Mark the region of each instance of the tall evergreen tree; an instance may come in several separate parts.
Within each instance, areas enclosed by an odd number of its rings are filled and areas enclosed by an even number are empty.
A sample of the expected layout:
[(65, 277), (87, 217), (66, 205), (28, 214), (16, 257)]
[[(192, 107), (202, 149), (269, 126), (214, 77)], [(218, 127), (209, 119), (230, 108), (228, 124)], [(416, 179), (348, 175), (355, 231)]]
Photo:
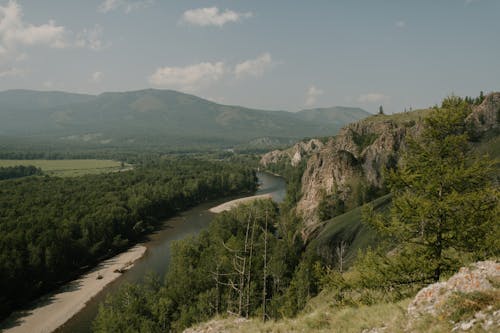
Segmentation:
[(467, 253), (477, 258), (486, 257), (499, 251), (500, 227), (499, 228), (498, 188), (492, 184), (493, 161), (472, 154), (466, 130), (465, 119), (470, 110), (468, 104), (460, 98), (452, 96), (445, 100), (441, 108), (436, 108), (426, 121), (426, 127), (420, 140), (410, 141), (406, 155), (399, 169), (388, 174), (388, 182), (393, 194), (393, 201), (389, 216), (373, 215), (368, 220), (377, 230), (394, 238), (403, 246), (414, 248), (412, 253), (418, 253), (426, 258), (433, 278), (438, 281), (452, 252)]

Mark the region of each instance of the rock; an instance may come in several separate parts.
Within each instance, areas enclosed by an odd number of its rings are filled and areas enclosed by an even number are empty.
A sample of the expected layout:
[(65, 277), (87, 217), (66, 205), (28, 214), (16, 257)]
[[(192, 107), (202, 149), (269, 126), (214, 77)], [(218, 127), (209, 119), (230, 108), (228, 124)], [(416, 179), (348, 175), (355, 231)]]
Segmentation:
[[(457, 295), (457, 293), (488, 292), (494, 291), (498, 289), (491, 281), (500, 281), (500, 264), (494, 261), (483, 261), (472, 264), (470, 267), (464, 267), (447, 281), (432, 284), (420, 290), (408, 307), (408, 327), (412, 327), (417, 320), (423, 316), (428, 315), (438, 318), (443, 316), (445, 306), (452, 296)], [(465, 332), (480, 326), (486, 331), (494, 331), (498, 332), (500, 329), (500, 311), (491, 312), (493, 309), (491, 305), (467, 318), (453, 325), (452, 332)]]
[(261, 159), (260, 164), (265, 167), (269, 166), (271, 164), (275, 164), (280, 162), (284, 160), (291, 165), (295, 167), (299, 165), (304, 158), (309, 156), (313, 153), (319, 151), (323, 147), (323, 143), (317, 139), (311, 139), (307, 141), (302, 141), (297, 143), (290, 148), (283, 150), (278, 150), (272, 151), (264, 155)]
[(492, 93), (486, 96), (482, 103), (478, 106), (474, 107), (473, 112), (467, 117), (466, 122), (470, 124), (474, 125), (475, 131), (481, 133), (493, 129), (498, 128), (499, 122), (498, 118), (500, 113), (500, 93)]
[(410, 135), (414, 135), (420, 131), (422, 126), (419, 122), (403, 122), (393, 120), (389, 117), (379, 117), (375, 116), (346, 126), (336, 137), (330, 139), (327, 144), (310, 158), (302, 178), (302, 196), (297, 208), (304, 218), (306, 228), (316, 225), (319, 221), (316, 212), (324, 194), (331, 195), (335, 193), (339, 200), (346, 201), (352, 198), (353, 193), (356, 189), (351, 188), (359, 179), (374, 187), (379, 187), (383, 184), (382, 171), (384, 167), (394, 166), (398, 161), (406, 139)]

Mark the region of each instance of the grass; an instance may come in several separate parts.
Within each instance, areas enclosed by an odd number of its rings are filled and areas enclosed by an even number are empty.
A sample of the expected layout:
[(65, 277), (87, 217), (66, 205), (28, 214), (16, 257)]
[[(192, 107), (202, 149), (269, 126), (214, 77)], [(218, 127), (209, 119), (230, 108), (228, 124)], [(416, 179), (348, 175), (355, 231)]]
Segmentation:
[(0, 160), (0, 167), (9, 167), (23, 165), (31, 165), (42, 169), (45, 174), (62, 177), (71, 177), (80, 176), (88, 174), (96, 174), (119, 171), (129, 169), (131, 165), (126, 165), (122, 167), (121, 162), (109, 160), (82, 159), (80, 160)]
[[(500, 302), (498, 290), (484, 293), (458, 294), (447, 303), (443, 314), (437, 317), (426, 315), (411, 319), (407, 316), (407, 308), (412, 299), (408, 298), (395, 303), (382, 302), (367, 306), (352, 306), (336, 307), (331, 301), (334, 297), (331, 292), (327, 291), (310, 300), (305, 310), (296, 317), (264, 322), (257, 318), (247, 320), (217, 317), (209, 322), (201, 324), (193, 328), (213, 332), (235, 332), (239, 333), (262, 332), (282, 333), (289, 332), (321, 332), (344, 333), (379, 332), (401, 333), (405, 332), (420, 333), (446, 333), (451, 332), (455, 325), (452, 320), (470, 320), (478, 310), (490, 315), (499, 309)], [(494, 325), (488, 330), (484, 330), (480, 324), (475, 324), (469, 332), (494, 332), (499, 327)]]
[(285, 333), (286, 332), (321, 332), (344, 333), (359, 333), (372, 328), (386, 328), (383, 332), (404, 332), (406, 321), (406, 309), (410, 301), (409, 299), (396, 303), (382, 303), (370, 306), (350, 307), (339, 308), (333, 307), (328, 303), (328, 294), (317, 296), (314, 310), (305, 312), (294, 318), (288, 318), (276, 321), (272, 321), (263, 322), (259, 319), (251, 319), (243, 322), (230, 318), (217, 318), (210, 322), (199, 325), (195, 328), (206, 328), (211, 327), (213, 332), (236, 332), (240, 333), (261, 332)]
[[(338, 216), (324, 222), (322, 229), (316, 237), (308, 246), (315, 247), (319, 254), (329, 253), (333, 254), (337, 245), (343, 240), (348, 242), (348, 248), (346, 258), (346, 264), (352, 264), (359, 249), (365, 249), (376, 244), (377, 240), (374, 232), (367, 227), (362, 221), (362, 205)], [(385, 209), (391, 203), (391, 195), (388, 194), (371, 202), (377, 211)]]

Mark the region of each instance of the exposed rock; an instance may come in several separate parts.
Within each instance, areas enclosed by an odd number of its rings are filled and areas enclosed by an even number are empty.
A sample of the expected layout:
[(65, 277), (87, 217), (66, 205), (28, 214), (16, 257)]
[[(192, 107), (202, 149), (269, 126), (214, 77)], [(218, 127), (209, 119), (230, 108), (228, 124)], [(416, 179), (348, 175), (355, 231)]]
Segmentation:
[(437, 316), (442, 306), (449, 298), (452, 294), (457, 292), (466, 293), (477, 291), (488, 291), (494, 288), (489, 280), (500, 279), (500, 264), (493, 261), (485, 261), (476, 263), (469, 267), (464, 267), (447, 281), (432, 284), (427, 287), (420, 290), (408, 307), (408, 313), (411, 317), (423, 314), (429, 314)]
[[(320, 222), (318, 217), (317, 210), (324, 196), (334, 196), (336, 200), (353, 200), (354, 195), (359, 195), (359, 187), (361, 182), (366, 186), (380, 188), (384, 182), (382, 171), (385, 167), (391, 167), (396, 166), (404, 150), (409, 136), (418, 136), (423, 128), (423, 120), (426, 116), (427, 110), (422, 110), (394, 115), (376, 115), (351, 124), (343, 128), (338, 135), (329, 139), (326, 144), (316, 139), (298, 143), (289, 149), (273, 151), (263, 156), (260, 163), (265, 167), (273, 164), (285, 162), (295, 166), (299, 165), (304, 159), (308, 159), (307, 166), (302, 178), (302, 196), (297, 206), (297, 211), (304, 218), (305, 226), (303, 234), (306, 238)], [(487, 96), (479, 106), (475, 106), (466, 120), (478, 135), (492, 129), (498, 128), (500, 111), (500, 93), (492, 93)]]
[(302, 178), (302, 197), (298, 204), (298, 210), (304, 217), (306, 228), (316, 225), (318, 219), (316, 211), (324, 195), (337, 195), (339, 200), (347, 200), (352, 194), (357, 181), (361, 179), (371, 186), (380, 187), (383, 182), (381, 170), (385, 167), (394, 166), (399, 159), (401, 149), (405, 146), (405, 140), (408, 135), (414, 135), (420, 131), (422, 122), (408, 121), (396, 121), (386, 116), (375, 116), (347, 126), (335, 137), (330, 139), (326, 145), (317, 153), (312, 155), (308, 162), (307, 167)]
[[(469, 267), (464, 267), (447, 281), (432, 284), (427, 287), (420, 290), (408, 307), (408, 327), (411, 328), (415, 321), (426, 314), (435, 317), (442, 317), (446, 305), (450, 298), (458, 294), (466, 294), (474, 292), (490, 292), (499, 289), (494, 285), (500, 282), (500, 264), (494, 261), (482, 261), (474, 264)], [(491, 305), (486, 308), (477, 312), (472, 316), (454, 324), (452, 332), (465, 332), (470, 330), (475, 327), (480, 327), (485, 331), (490, 332), (498, 332), (500, 329), (500, 310), (495, 311)]]
[(469, 115), (466, 121), (474, 125), (475, 130), (479, 132), (484, 132), (496, 128), (498, 128), (499, 124), (500, 104), (500, 93), (492, 93), (486, 96), (483, 102), (479, 106), (475, 107), (473, 112)]
[(316, 139), (311, 139), (305, 142), (303, 141), (299, 142), (292, 146), (292, 147), (285, 150), (275, 150), (268, 153), (264, 155), (261, 159), (260, 164), (265, 167), (271, 164), (275, 164), (285, 160), (290, 163), (294, 167), (300, 164), (300, 163), (305, 157), (309, 156), (313, 153), (318, 151), (322, 148), (324, 144), (320, 140)]
[[(366, 186), (381, 187), (384, 181), (382, 171), (386, 167), (391, 167), (397, 164), (404, 150), (408, 136), (417, 136), (422, 132), (426, 110), (389, 116), (374, 116), (351, 124), (342, 129), (336, 137), (332, 137), (317, 153), (312, 154), (302, 178), (302, 197), (297, 206), (297, 210), (304, 218), (306, 229), (304, 233), (305, 237), (318, 223), (317, 209), (324, 195), (335, 195), (338, 200), (346, 201), (355, 194), (355, 188), (361, 180)], [(487, 96), (481, 105), (474, 107), (466, 121), (474, 125), (475, 130), (479, 134), (498, 127), (500, 110), (500, 93), (492, 93)]]

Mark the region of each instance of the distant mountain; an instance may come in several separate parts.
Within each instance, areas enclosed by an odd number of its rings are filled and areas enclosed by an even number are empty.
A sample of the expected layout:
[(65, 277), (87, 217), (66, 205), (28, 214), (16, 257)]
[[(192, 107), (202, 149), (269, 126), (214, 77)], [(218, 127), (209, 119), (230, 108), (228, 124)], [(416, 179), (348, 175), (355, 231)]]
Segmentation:
[(149, 89), (137, 91), (104, 93), (97, 96), (59, 92), (46, 92), (22, 90), (15, 90), (0, 92), (0, 135), (15, 137), (31, 137), (51, 139), (60, 142), (110, 146), (151, 145), (208, 144), (229, 146), (267, 138), (282, 140), (299, 139), (304, 137), (333, 135), (345, 124), (365, 117), (370, 114), (362, 109), (338, 107), (323, 109), (304, 110), (296, 113), (281, 111), (256, 110), (238, 106), (221, 105), (195, 96), (174, 91)]

